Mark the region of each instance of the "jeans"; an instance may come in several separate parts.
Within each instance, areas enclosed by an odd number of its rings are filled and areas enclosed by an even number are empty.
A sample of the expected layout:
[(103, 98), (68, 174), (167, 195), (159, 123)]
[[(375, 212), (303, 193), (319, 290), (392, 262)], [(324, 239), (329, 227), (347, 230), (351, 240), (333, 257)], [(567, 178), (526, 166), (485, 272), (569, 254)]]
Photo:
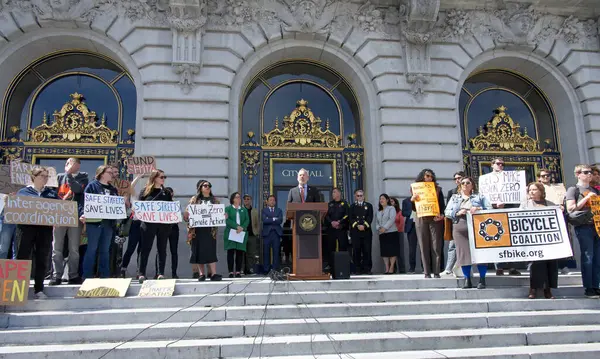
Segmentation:
[(109, 253), (110, 243), (113, 237), (113, 227), (99, 223), (89, 223), (86, 225), (88, 240), (88, 244), (83, 264), (84, 268), (83, 273), (84, 278), (93, 278), (96, 259), (96, 255), (98, 252), (98, 265), (100, 278), (110, 278), (109, 259)]
[(581, 271), (583, 286), (585, 289), (600, 288), (600, 239), (593, 225), (585, 225), (575, 227), (576, 236), (579, 242), (581, 253)]
[(448, 256), (446, 265), (445, 270), (447, 272), (452, 272), (453, 268), (456, 263), (456, 248), (454, 240), (449, 241), (448, 252)]
[(16, 232), (16, 224), (1, 223), (0, 238), (0, 259), (8, 259), (8, 255), (11, 244), (13, 245), (12, 254), (13, 254), (12, 259), (16, 259), (17, 255), (17, 243), (15, 234)]

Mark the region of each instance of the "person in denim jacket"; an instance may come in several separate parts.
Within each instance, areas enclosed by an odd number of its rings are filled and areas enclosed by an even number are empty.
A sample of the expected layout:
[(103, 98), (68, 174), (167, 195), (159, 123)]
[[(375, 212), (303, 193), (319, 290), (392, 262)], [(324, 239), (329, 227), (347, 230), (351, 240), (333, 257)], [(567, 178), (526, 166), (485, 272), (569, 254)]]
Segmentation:
[[(471, 265), (472, 265), (466, 216), (468, 212), (473, 213), (479, 210), (491, 209), (491, 205), (486, 197), (477, 193), (475, 183), (471, 177), (464, 177), (461, 181), (458, 193), (452, 196), (445, 211), (445, 215), (453, 221), (453, 238), (455, 242), (456, 248), (457, 265), (461, 266), (465, 279), (465, 283), (463, 288), (472, 288), (471, 271)], [(477, 264), (478, 270), (480, 274), (480, 280), (477, 289), (483, 289), (486, 287), (485, 276), (487, 272), (487, 264)]]

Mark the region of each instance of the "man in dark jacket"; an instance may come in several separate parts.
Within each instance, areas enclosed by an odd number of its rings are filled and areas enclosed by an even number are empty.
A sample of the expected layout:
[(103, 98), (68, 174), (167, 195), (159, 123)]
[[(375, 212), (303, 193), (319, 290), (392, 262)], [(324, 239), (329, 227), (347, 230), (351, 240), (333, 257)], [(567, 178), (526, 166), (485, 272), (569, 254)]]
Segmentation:
[[(53, 236), (53, 243), (52, 260), (54, 268), (53, 277), (48, 285), (56, 285), (61, 284), (64, 270), (63, 253), (66, 237), (68, 250), (68, 284), (81, 284), (82, 280), (79, 274), (79, 248), (83, 223), (79, 223), (79, 227), (54, 227)], [(84, 196), (83, 193), (85, 188), (88, 184), (88, 174), (84, 172), (79, 172), (81, 164), (79, 158), (70, 158), (66, 161), (65, 168), (65, 173), (58, 174), (58, 195), (63, 200), (76, 201), (78, 206), (79, 216), (83, 215)]]
[(418, 241), (414, 219), (416, 216), (415, 212), (413, 216), (413, 204), (410, 197), (406, 197), (402, 202), (402, 215), (405, 219), (405, 224), (404, 231), (406, 235), (408, 241), (409, 249), (409, 267), (408, 274), (414, 274), (416, 269), (417, 247)]
[(354, 193), (356, 202), (352, 204), (349, 211), (349, 218), (350, 230), (353, 252), (353, 259), (357, 274), (371, 274), (372, 262), (371, 252), (372, 244), (372, 233), (371, 224), (373, 220), (373, 206), (364, 200), (364, 191), (358, 188)]
[(335, 187), (332, 191), (333, 198), (328, 205), (328, 210), (325, 219), (325, 225), (327, 229), (327, 242), (326, 244), (327, 252), (324, 256), (326, 257), (327, 263), (332, 270), (333, 266), (333, 260), (337, 247), (341, 253), (348, 250), (348, 228), (349, 206), (341, 197), (341, 192), (339, 188)]
[(298, 170), (298, 186), (293, 187), (289, 192), (288, 197), (288, 202), (294, 203), (317, 202), (321, 202), (320, 194), (317, 188), (308, 185), (309, 176), (309, 172), (305, 168)]

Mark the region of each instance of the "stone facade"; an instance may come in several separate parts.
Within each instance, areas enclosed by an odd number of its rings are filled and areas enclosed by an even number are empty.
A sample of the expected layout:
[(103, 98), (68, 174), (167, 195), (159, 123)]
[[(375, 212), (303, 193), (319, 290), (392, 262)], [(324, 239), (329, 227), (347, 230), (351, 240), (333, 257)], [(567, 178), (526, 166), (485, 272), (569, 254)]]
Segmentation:
[(120, 63), (132, 74), (138, 93), (135, 153), (157, 155), (160, 167), (169, 174), (169, 183), (182, 198), (192, 196), (197, 178), (210, 179), (216, 194), (223, 197), (238, 189), (240, 167), (239, 150), (240, 102), (245, 88), (253, 76), (268, 65), (284, 59), (303, 58), (322, 62), (338, 70), (356, 90), (363, 114), (363, 144), (366, 150), (366, 188), (373, 202), (375, 194), (384, 192), (401, 196), (407, 195), (409, 185), (424, 164), (436, 170), (444, 188), (452, 186), (452, 173), (463, 166), (457, 96), (465, 79), (478, 70), (500, 68), (524, 73), (543, 90), (554, 107), (559, 128), (566, 178), (572, 182), (570, 170), (578, 162), (600, 162), (600, 40), (598, 34), (600, 11), (596, 0), (526, 2), (460, 0), (69, 0), (0, 0), (0, 91), (4, 94), (12, 78), (32, 60), (61, 49), (85, 49), (101, 53)]

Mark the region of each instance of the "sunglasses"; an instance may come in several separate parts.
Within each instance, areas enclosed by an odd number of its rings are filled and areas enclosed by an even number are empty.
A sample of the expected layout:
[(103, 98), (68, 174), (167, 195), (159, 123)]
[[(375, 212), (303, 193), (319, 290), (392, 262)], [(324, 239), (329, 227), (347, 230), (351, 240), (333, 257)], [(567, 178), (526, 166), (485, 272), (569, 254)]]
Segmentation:
[(499, 162), (494, 163), (498, 166), (504, 166), (504, 163), (500, 162)]
[(210, 184), (203, 184), (202, 187), (207, 188), (212, 188), (212, 185)]
[(464, 181), (466, 182), (461, 182), (461, 185), (466, 185), (464, 186), (469, 185), (473, 184), (469, 181)]
[(364, 197), (364, 195), (361, 195), (357, 194), (356, 197)]
[(592, 171), (588, 170), (583, 170), (585, 171), (581, 171), (580, 173), (585, 175), (589, 175), (592, 174)]
[(454, 177), (455, 181), (461, 181), (462, 179), (462, 177), (455, 177), (455, 179)]
[(167, 176), (160, 176), (157, 178), (163, 179), (167, 179)]

